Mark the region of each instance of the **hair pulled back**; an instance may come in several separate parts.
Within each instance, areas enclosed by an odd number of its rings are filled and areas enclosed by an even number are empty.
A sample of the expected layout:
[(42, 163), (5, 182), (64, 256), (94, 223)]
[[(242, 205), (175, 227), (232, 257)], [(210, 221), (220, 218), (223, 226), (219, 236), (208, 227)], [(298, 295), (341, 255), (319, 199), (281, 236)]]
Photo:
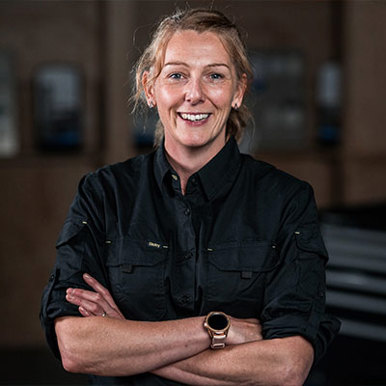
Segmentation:
[[(145, 72), (149, 73), (147, 83), (152, 84), (156, 79), (162, 70), (166, 48), (174, 33), (185, 30), (192, 30), (199, 33), (206, 32), (211, 32), (216, 33), (226, 49), (234, 64), (238, 81), (241, 81), (244, 74), (247, 76), (247, 88), (252, 78), (251, 66), (248, 58), (244, 41), (237, 27), (220, 11), (203, 9), (189, 9), (184, 11), (178, 11), (172, 15), (165, 17), (160, 23), (154, 33), (151, 42), (144, 51), (137, 63), (135, 71), (136, 79), (133, 98), (135, 112), (141, 105), (146, 106), (146, 101), (142, 79)], [(228, 118), (226, 128), (226, 134), (240, 140), (244, 129), (250, 119), (251, 115), (244, 103), (236, 110), (232, 108)], [(159, 121), (156, 129), (154, 142), (155, 146), (159, 146), (162, 142), (164, 134), (164, 130), (161, 122)]]

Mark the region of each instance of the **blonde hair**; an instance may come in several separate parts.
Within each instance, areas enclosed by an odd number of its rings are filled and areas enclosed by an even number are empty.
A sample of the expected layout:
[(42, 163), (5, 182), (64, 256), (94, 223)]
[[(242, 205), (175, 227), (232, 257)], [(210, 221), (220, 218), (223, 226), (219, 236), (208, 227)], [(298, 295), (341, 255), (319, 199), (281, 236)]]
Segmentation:
[[(232, 59), (235, 67), (237, 77), (240, 82), (245, 73), (247, 80), (247, 89), (252, 79), (252, 72), (250, 63), (247, 55), (245, 43), (236, 25), (229, 20), (224, 14), (216, 10), (196, 9), (191, 9), (183, 11), (178, 11), (172, 15), (165, 17), (160, 23), (154, 33), (151, 42), (143, 52), (136, 65), (135, 71), (136, 77), (135, 87), (132, 99), (134, 103), (134, 111), (137, 111), (140, 105), (146, 106), (146, 100), (142, 82), (143, 74), (147, 72), (152, 75), (147, 79), (147, 84), (152, 84), (159, 75), (162, 69), (166, 48), (171, 38), (175, 32), (185, 30), (193, 30), (199, 33), (206, 32), (215, 32), (222, 42), (229, 55)], [(236, 140), (240, 140), (251, 115), (247, 107), (243, 104), (237, 109), (232, 109), (228, 118), (226, 128), (226, 132), (227, 136), (234, 136)], [(154, 141), (154, 146), (159, 146), (162, 142), (164, 134), (164, 130), (161, 121), (158, 121)]]

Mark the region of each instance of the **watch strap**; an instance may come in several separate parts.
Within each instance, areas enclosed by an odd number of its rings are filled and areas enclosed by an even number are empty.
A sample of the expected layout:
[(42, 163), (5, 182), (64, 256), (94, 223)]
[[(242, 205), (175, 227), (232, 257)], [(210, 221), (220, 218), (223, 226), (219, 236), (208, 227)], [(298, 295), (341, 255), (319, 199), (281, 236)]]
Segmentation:
[(213, 349), (222, 349), (226, 347), (225, 341), (227, 337), (227, 335), (223, 334), (213, 334), (211, 338), (211, 343), (210, 347)]

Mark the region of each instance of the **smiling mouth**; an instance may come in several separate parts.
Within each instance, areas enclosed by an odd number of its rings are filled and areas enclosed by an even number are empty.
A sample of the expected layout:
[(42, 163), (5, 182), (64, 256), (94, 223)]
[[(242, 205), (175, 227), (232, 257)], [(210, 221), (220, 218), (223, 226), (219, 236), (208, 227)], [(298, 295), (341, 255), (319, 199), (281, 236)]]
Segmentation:
[(186, 113), (178, 113), (179, 116), (183, 119), (191, 122), (195, 122), (202, 121), (208, 118), (211, 115), (208, 113), (192, 114)]

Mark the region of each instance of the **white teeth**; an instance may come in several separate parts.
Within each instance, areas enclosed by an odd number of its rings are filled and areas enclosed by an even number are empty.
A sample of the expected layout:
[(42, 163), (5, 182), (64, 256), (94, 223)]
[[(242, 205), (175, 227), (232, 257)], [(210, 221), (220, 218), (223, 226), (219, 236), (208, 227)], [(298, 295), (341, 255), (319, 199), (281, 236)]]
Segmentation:
[(209, 114), (186, 114), (182, 113), (181, 116), (183, 119), (191, 121), (197, 121), (205, 119), (209, 117)]

